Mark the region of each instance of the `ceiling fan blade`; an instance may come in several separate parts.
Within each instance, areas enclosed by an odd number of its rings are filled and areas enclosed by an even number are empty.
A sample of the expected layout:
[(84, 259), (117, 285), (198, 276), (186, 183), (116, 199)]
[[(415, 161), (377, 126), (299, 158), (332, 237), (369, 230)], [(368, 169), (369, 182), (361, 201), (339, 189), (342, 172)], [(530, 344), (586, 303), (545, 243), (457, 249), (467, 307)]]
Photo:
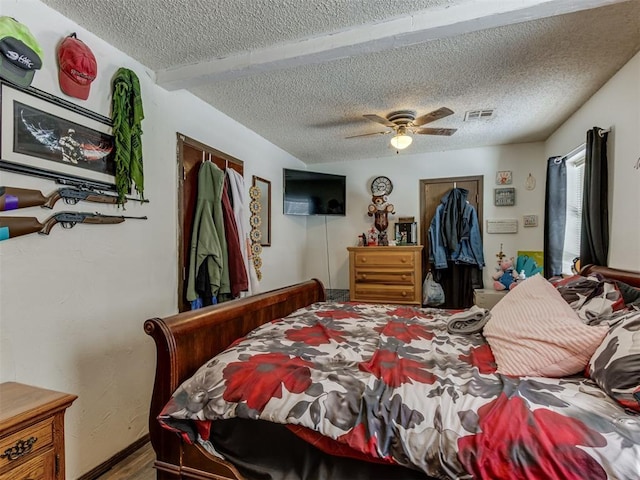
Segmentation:
[(440, 119), (453, 114), (454, 112), (448, 108), (442, 107), (418, 118), (412, 122), (414, 126), (420, 126)]
[(377, 132), (365, 134), (356, 135), (352, 136), (345, 137), (345, 139), (355, 138), (360, 137), (372, 136), (377, 135), (384, 135), (392, 132), (388, 131), (385, 131), (383, 132)]
[(365, 114), (364, 117), (372, 121), (379, 123), (388, 127), (395, 127), (396, 125), (385, 118), (375, 114)]
[(413, 130), (413, 133), (417, 134), (436, 135), (450, 136), (455, 133), (458, 129), (442, 128), (422, 128)]

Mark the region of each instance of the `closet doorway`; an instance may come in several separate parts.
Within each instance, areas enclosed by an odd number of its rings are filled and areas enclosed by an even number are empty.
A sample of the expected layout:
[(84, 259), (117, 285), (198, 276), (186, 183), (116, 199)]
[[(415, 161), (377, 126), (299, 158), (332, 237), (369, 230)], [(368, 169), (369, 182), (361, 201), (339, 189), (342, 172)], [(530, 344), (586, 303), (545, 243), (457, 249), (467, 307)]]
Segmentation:
[(424, 245), (422, 267), (423, 265), (423, 280), (430, 268), (429, 259), (429, 244), (428, 231), (436, 210), (443, 196), (453, 188), (462, 188), (468, 190), (468, 202), (476, 209), (481, 235), (483, 230), (483, 176), (466, 176), (464, 177), (455, 177), (431, 179), (424, 179), (420, 180), (420, 220), (421, 224), (420, 235), (421, 244)]
[(191, 242), (191, 234), (196, 203), (199, 165), (204, 161), (211, 161), (223, 170), (230, 167), (243, 175), (243, 162), (213, 148), (201, 143), (182, 134), (177, 133), (178, 193), (178, 271), (180, 277), (178, 283), (178, 308), (179, 312), (191, 310), (190, 304), (185, 298), (187, 273), (189, 261), (189, 253)]

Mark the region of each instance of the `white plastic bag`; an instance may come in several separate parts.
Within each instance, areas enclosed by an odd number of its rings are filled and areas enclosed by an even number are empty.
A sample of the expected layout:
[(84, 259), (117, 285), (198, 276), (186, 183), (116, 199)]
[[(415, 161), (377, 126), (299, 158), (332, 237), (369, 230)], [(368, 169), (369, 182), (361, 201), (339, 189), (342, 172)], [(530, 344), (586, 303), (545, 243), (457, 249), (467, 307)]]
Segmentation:
[(423, 284), (423, 304), (430, 306), (437, 306), (442, 305), (445, 301), (445, 295), (442, 286), (434, 280), (431, 272), (428, 272)]

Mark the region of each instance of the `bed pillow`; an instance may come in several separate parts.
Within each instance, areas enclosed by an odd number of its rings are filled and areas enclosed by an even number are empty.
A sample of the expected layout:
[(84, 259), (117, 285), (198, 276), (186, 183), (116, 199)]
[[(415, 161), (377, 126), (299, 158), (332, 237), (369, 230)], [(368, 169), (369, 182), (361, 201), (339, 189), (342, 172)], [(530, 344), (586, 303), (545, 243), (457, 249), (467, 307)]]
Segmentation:
[(586, 277), (578, 275), (573, 276), (554, 283), (555, 288), (577, 313), (583, 322), (593, 325), (606, 320), (616, 311), (624, 308), (625, 304), (622, 294), (615, 282), (607, 280), (599, 274), (593, 274)]
[(586, 326), (552, 284), (538, 274), (525, 280), (498, 302), (491, 310), (491, 317), (484, 328), (484, 334), (493, 352), (498, 367), (496, 372), (507, 375), (524, 376), (562, 377), (583, 371), (591, 357), (607, 332), (608, 327)]
[(623, 297), (624, 302), (628, 306), (632, 305), (636, 305), (640, 306), (640, 289), (634, 287), (624, 282), (620, 281), (615, 281), (616, 284)]
[(625, 315), (623, 319), (610, 328), (602, 343), (597, 349), (589, 362), (586, 373), (608, 394), (625, 407), (640, 412), (640, 311), (634, 311)]

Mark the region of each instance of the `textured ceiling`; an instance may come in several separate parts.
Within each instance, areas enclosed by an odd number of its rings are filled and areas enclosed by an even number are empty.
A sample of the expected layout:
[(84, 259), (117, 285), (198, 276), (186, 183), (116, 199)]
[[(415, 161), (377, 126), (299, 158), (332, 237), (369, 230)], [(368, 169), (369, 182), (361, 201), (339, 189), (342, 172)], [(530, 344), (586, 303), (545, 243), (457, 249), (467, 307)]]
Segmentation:
[[(417, 135), (406, 153), (415, 153), (544, 140), (640, 49), (640, 0), (520, 0), (520, 4), (541, 4), (513, 15), (509, 12), (473, 19), (473, 11), (501, 3), (490, 0), (197, 0), (186, 2), (151, 0), (108, 0), (100, 2), (81, 0), (44, 0), (49, 5), (158, 73), (158, 83), (169, 88), (185, 88), (228, 115), (308, 164), (396, 155), (387, 135), (344, 139), (348, 136), (385, 131), (385, 127), (362, 118), (363, 114), (385, 115), (393, 110), (411, 109), (422, 115), (445, 105), (456, 113), (427, 126), (459, 129), (452, 137)], [(485, 108), (494, 109), (495, 115), (487, 121), (464, 122), (465, 111)], [(608, 5), (577, 11), (574, 4)], [(545, 4), (552, 4), (563, 15), (556, 15)]]

